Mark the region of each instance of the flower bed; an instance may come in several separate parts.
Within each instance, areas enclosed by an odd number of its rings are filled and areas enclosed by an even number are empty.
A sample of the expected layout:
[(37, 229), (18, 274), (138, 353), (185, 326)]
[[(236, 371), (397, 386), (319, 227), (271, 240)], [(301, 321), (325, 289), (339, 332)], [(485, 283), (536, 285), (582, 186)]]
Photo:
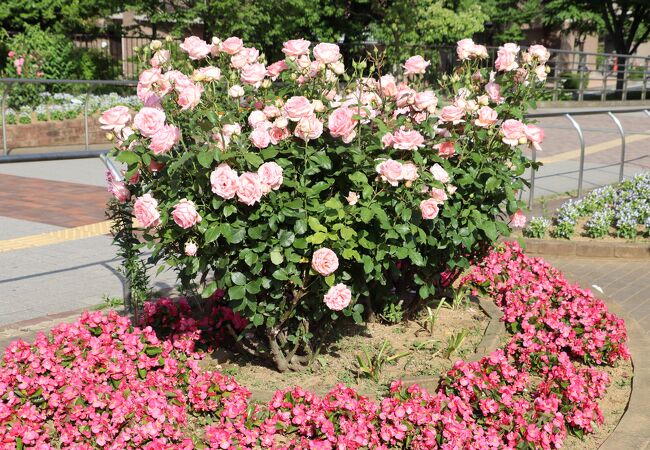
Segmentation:
[(596, 189), (577, 201), (571, 200), (561, 205), (556, 212), (553, 225), (548, 219), (540, 217), (533, 217), (523, 233), (526, 237), (543, 238), (548, 234), (553, 238), (570, 239), (575, 235), (598, 239), (607, 238), (620, 238), (628, 240), (650, 237), (650, 172), (645, 172), (619, 184)]
[[(433, 394), (395, 380), (388, 395), (376, 403), (341, 385), (321, 397), (297, 387), (280, 390), (267, 405), (250, 403), (250, 392), (233, 379), (214, 372), (201, 372), (197, 362), (203, 356), (193, 350), (201, 334), (198, 323), (187, 321), (167, 328), (176, 337), (162, 340), (149, 328), (136, 328), (115, 313), (84, 313), (78, 322), (55, 327), (49, 336), (41, 334), (32, 345), (18, 340), (7, 348), (0, 371), (0, 442), (4, 448), (132, 448), (163, 449), (222, 448), (329, 449), (333, 448), (416, 449), (560, 448), (568, 431), (579, 435), (591, 432), (603, 419), (598, 402), (610, 380), (597, 367), (578, 367), (576, 361), (592, 364), (611, 364), (629, 358), (624, 324), (588, 291), (569, 284), (558, 271), (539, 259), (526, 257), (517, 245), (509, 243), (492, 252), (463, 281), (468, 288), (493, 296), (513, 334), (507, 345), (476, 362), (459, 361), (441, 378), (440, 387)], [(239, 327), (236, 316), (221, 312), (209, 328), (219, 331), (227, 321)], [(161, 317), (150, 309), (149, 319)]]

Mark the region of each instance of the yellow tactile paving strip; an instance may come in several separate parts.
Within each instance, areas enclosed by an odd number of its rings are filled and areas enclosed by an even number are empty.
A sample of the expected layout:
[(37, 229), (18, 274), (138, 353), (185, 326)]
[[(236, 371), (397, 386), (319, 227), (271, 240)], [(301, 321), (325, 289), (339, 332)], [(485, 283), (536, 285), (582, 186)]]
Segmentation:
[[(538, 161), (544, 164), (549, 164), (569, 160), (578, 159), (580, 154), (580, 149), (560, 153), (546, 157), (539, 158)], [(621, 143), (621, 139), (618, 138), (585, 147), (585, 156), (618, 147), (620, 148)], [(626, 136), (626, 144), (641, 141), (650, 138), (650, 135), (646, 134), (632, 134)], [(650, 130), (647, 130), (643, 133), (649, 133)]]
[(103, 221), (96, 223), (44, 233), (5, 240), (0, 240), (0, 253), (35, 247), (39, 247), (49, 245), (109, 234), (112, 225), (112, 221)]

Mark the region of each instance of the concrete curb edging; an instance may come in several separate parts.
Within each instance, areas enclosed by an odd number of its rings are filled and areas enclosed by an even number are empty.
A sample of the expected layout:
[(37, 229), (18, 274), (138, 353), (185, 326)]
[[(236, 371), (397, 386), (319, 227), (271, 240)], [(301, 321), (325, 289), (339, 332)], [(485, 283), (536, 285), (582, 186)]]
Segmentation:
[(572, 241), (545, 239), (539, 239), (523, 238), (526, 253), (534, 255), (570, 256), (597, 258), (643, 259), (650, 258), (650, 244), (634, 244), (610, 242)]

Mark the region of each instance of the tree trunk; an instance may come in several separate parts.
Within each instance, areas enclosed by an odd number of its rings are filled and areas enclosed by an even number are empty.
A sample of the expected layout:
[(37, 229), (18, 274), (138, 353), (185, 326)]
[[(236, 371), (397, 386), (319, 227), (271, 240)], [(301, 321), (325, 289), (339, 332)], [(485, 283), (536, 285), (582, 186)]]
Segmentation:
[(622, 96), (623, 91), (625, 82), (626, 62), (626, 58), (619, 55), (616, 59), (617, 66), (616, 79), (616, 99), (620, 95)]

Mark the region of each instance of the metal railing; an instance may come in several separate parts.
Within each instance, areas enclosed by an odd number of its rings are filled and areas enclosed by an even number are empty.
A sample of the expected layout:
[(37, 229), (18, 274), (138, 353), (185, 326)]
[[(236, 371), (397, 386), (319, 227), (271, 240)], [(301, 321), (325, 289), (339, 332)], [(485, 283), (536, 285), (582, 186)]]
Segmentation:
[[(4, 85), (4, 90), (1, 97), (0, 104), (2, 139), (2, 153), (0, 156), (0, 163), (5, 162), (18, 162), (44, 160), (69, 159), (91, 157), (96, 157), (109, 150), (91, 151), (89, 139), (89, 114), (88, 107), (90, 95), (93, 93), (93, 88), (97, 86), (136, 86), (138, 82), (123, 80), (78, 80), (56, 79), (34, 79), (12, 78), (0, 78), (0, 85)], [(16, 84), (40, 84), (53, 85), (60, 84), (81, 85), (86, 86), (83, 112), (84, 134), (84, 151), (78, 151), (37, 153), (14, 155), (10, 155), (8, 145), (7, 114), (7, 100), (12, 88)]]
[[(615, 114), (633, 113), (644, 112), (650, 119), (650, 106), (645, 106), (641, 107), (605, 108), (591, 109), (582, 111), (578, 110), (551, 112), (534, 112), (527, 115), (526, 118), (536, 118), (565, 117), (570, 123), (572, 127), (576, 132), (578, 136), (580, 144), (579, 157), (579, 165), (577, 189), (577, 196), (582, 198), (585, 167), (585, 150), (586, 146), (585, 139), (584, 130), (579, 123), (575, 120), (574, 116), (583, 116), (605, 114), (612, 120), (620, 135), (621, 141), (618, 181), (623, 181), (626, 159), (626, 134), (621, 122)], [(536, 171), (531, 169), (530, 178), (530, 185), (528, 203), (528, 207), (532, 208), (534, 198)], [(537, 161), (537, 151), (533, 146), (532, 151), (532, 161)]]

